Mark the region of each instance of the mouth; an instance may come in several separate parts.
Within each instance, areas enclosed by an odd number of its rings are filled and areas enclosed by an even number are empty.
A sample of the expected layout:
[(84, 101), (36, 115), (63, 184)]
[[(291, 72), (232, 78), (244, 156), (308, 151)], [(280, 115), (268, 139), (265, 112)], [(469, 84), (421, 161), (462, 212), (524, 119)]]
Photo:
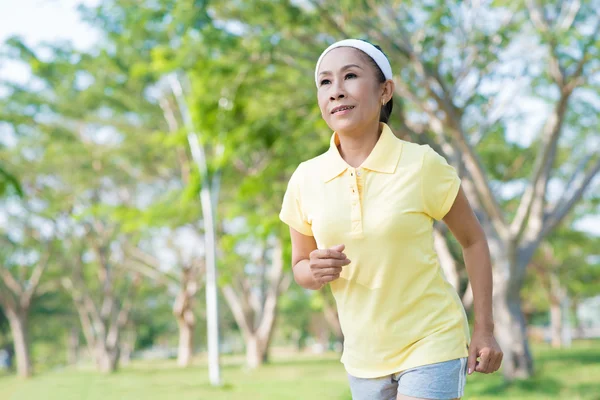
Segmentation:
[(346, 112), (355, 108), (354, 106), (341, 106), (334, 108), (331, 112), (331, 114), (336, 114), (344, 112)]

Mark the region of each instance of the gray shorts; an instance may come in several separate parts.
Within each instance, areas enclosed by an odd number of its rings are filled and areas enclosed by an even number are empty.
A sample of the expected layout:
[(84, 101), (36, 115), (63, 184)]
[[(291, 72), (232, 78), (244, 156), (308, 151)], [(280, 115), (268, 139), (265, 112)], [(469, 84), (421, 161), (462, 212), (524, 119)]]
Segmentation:
[(360, 378), (349, 375), (350, 387), (353, 400), (396, 400), (397, 393), (407, 396), (426, 399), (444, 400), (457, 399), (463, 396), (467, 372), (467, 358), (463, 358), (422, 366), (406, 370), (399, 373), (379, 378), (370, 379)]

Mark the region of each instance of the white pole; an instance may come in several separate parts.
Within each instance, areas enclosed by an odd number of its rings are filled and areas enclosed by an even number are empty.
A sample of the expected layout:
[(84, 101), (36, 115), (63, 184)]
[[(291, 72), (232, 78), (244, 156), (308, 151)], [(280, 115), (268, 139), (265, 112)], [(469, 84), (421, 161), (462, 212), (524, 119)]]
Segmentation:
[[(216, 262), (216, 234), (214, 212), (210, 187), (210, 180), (204, 179), (200, 195), (203, 214), (204, 229), (206, 252), (206, 301), (207, 325), (209, 376), (211, 385), (216, 386), (221, 385), (219, 352), (218, 299)], [(197, 163), (202, 157), (197, 156), (203, 152), (196, 135), (189, 134), (188, 138), (194, 157)]]
[(216, 386), (221, 385), (219, 342), (218, 296), (216, 262), (216, 243), (215, 210), (216, 204), (213, 203), (213, 195), (211, 195), (211, 181), (209, 177), (205, 151), (193, 129), (193, 126), (183, 94), (181, 84), (176, 77), (172, 75), (171, 86), (178, 103), (184, 122), (188, 129), (187, 137), (193, 159), (196, 164), (202, 178), (202, 186), (200, 195), (204, 226), (206, 267), (206, 302), (207, 324), (208, 357), (209, 377), (211, 385)]

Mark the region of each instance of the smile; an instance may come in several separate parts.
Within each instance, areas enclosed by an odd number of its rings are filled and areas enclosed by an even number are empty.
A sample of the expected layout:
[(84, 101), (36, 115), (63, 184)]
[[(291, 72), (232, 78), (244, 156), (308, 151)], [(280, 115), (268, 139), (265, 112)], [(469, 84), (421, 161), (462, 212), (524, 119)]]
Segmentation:
[(355, 108), (354, 106), (339, 106), (341, 107), (337, 107), (332, 110), (331, 114), (336, 114), (344, 112), (346, 112)]

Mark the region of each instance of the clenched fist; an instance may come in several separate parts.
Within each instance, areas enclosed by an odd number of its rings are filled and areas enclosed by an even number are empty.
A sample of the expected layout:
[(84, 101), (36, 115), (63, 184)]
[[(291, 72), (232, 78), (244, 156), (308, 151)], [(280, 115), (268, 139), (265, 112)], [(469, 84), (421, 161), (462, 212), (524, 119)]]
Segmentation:
[(319, 249), (315, 250), (310, 253), (309, 265), (311, 273), (315, 281), (322, 285), (329, 283), (339, 278), (342, 268), (351, 262), (343, 252), (346, 246), (342, 244), (326, 249)]

